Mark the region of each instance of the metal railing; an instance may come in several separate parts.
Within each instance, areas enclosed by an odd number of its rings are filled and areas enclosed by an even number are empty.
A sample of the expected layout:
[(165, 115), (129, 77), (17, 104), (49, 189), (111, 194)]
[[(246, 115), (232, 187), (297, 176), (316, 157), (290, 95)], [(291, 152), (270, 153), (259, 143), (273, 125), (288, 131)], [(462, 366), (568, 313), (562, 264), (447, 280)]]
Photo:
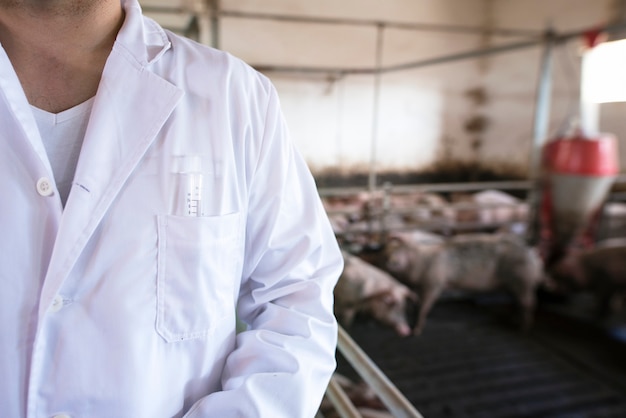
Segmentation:
[[(368, 356), (363, 351), (340, 325), (338, 337), (338, 350), (376, 394), (394, 417), (403, 418), (421, 418), (422, 416)], [(392, 188), (388, 185), (382, 189), (383, 196), (387, 196), (392, 193), (434, 192), (473, 191), (489, 189), (529, 191), (532, 185), (530, 182), (522, 181), (518, 182), (494, 182), (431, 184), (398, 186)], [(332, 378), (326, 391), (326, 397), (332, 404), (338, 414), (343, 418), (362, 418), (360, 413), (335, 378)], [(331, 189), (320, 189), (320, 196), (343, 196), (353, 194), (367, 190), (363, 188), (333, 188)], [(626, 192), (613, 192), (609, 194), (609, 200), (616, 201), (626, 201)], [(384, 204), (381, 212), (369, 215), (380, 216), (394, 209)], [(626, 175), (622, 174), (616, 178), (615, 184), (626, 184)], [(455, 206), (459, 208), (472, 208), (477, 205), (456, 202)], [(395, 212), (400, 212), (403, 210), (396, 207)], [(428, 229), (437, 229), (432, 224)], [(323, 418), (322, 414), (318, 414), (318, 418)], [(456, 225), (457, 229), (463, 225)], [(498, 206), (508, 206), (504, 204)]]
[[(360, 208), (348, 206), (344, 209), (334, 208), (327, 211), (329, 215), (353, 215), (360, 216), (360, 220), (368, 222), (367, 230), (357, 229), (363, 227), (362, 223), (348, 224), (344, 230), (336, 231), (336, 236), (341, 239), (349, 238), (357, 234), (369, 234), (373, 237), (385, 237), (387, 233), (406, 231), (419, 230), (441, 233), (445, 235), (483, 230), (495, 230), (519, 223), (527, 223), (529, 228), (535, 227), (537, 202), (530, 199), (533, 188), (538, 186), (529, 181), (495, 181), (491, 182), (443, 183), (394, 185), (387, 183), (372, 192), (364, 188), (348, 187), (326, 188), (319, 189), (320, 196), (324, 198), (355, 196), (363, 192), (367, 193)], [(408, 207), (394, 207), (390, 200), (393, 195), (398, 196), (423, 193), (467, 193), (487, 190), (516, 191), (527, 196), (512, 203), (478, 203), (463, 201), (451, 201), (442, 206), (433, 206), (426, 203), (414, 204)], [(443, 214), (464, 213), (488, 209), (506, 209), (522, 211), (508, 219), (490, 219), (463, 220), (451, 219)], [(626, 202), (626, 174), (619, 174), (615, 179), (612, 190), (607, 195), (606, 202)], [(387, 215), (407, 215), (418, 214), (419, 212), (431, 214), (427, 219), (416, 218), (401, 225), (388, 224)]]
[[(341, 326), (339, 326), (338, 341), (338, 350), (352, 366), (356, 372), (360, 375), (364, 382), (368, 384), (395, 418), (424, 418), (358, 345)], [(342, 418), (360, 418), (361, 415), (343, 390), (332, 378), (326, 392), (327, 397)]]

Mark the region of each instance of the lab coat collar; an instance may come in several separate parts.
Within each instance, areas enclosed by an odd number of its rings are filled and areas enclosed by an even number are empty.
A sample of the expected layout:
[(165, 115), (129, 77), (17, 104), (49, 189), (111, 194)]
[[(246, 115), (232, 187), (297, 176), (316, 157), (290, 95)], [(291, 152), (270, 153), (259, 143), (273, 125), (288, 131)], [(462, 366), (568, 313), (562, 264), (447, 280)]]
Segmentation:
[(112, 51), (106, 63), (95, 100), (76, 171), (73, 185), (62, 218), (41, 296), (39, 315), (43, 316), (93, 234), (121, 189), (154, 140), (183, 95), (182, 90), (151, 70), (147, 65), (161, 58), (170, 47), (165, 33), (150, 19), (144, 19), (135, 0), (125, 1), (126, 18)]
[(165, 31), (154, 21), (143, 16), (141, 7), (138, 0), (122, 0), (122, 6), (126, 15), (124, 23), (118, 35), (116, 42), (117, 46), (121, 48), (125, 48), (129, 53), (142, 67), (152, 63), (160, 58), (171, 46), (171, 44)]

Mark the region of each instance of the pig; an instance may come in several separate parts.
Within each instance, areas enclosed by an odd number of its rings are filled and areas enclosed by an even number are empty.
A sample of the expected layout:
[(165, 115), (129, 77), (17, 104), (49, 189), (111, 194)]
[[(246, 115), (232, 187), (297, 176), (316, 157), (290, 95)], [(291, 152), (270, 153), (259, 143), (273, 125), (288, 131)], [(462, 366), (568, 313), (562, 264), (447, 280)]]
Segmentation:
[(461, 193), (454, 193), (451, 198), (456, 215), (456, 221), (461, 224), (466, 224), (467, 227), (475, 226), (471, 229), (477, 229), (499, 225), (504, 225), (515, 222), (525, 222), (528, 217), (528, 204), (506, 193), (496, 190), (484, 190), (473, 194)]
[(334, 290), (335, 300), (335, 313), (341, 325), (349, 327), (358, 311), (369, 315), (382, 324), (391, 327), (400, 336), (410, 335), (411, 329), (408, 323), (406, 312), (416, 300), (415, 293), (386, 272), (370, 264), (343, 249), (344, 269)]
[[(379, 397), (369, 384), (361, 379), (353, 380), (339, 373), (335, 372), (332, 377), (333, 382), (342, 390), (355, 407), (360, 408), (364, 407), (370, 409), (380, 410), (385, 409), (385, 406)], [(329, 406), (324, 400), (321, 409), (329, 409), (330, 405)]]
[[(362, 380), (354, 381), (338, 373), (334, 373), (332, 377), (331, 385), (338, 388), (347, 398), (344, 406), (350, 402), (358, 412), (358, 416), (362, 418), (393, 418), (393, 416), (388, 410), (377, 394), (368, 383)], [(344, 416), (337, 411), (329, 395), (328, 390), (321, 403), (319, 410), (320, 414), (327, 418), (338, 418)]]
[(484, 223), (505, 223), (517, 221), (526, 221), (528, 217), (528, 204), (508, 194), (498, 190), (484, 190), (474, 194), (472, 200), (484, 209), (479, 211), (478, 220)]
[(366, 246), (356, 252), (359, 257), (369, 263), (386, 271), (386, 255), (384, 251), (387, 242), (396, 240), (400, 240), (416, 244), (438, 244), (443, 243), (446, 239), (446, 237), (442, 235), (418, 229), (412, 229), (414, 230), (398, 231), (394, 231), (387, 234), (385, 241)]
[(389, 195), (389, 201), (392, 211), (402, 214), (406, 222), (413, 223), (419, 223), (428, 222), (434, 219), (441, 218), (446, 218), (449, 203), (440, 195), (433, 193), (398, 193)]
[(561, 259), (554, 262), (548, 269), (549, 275), (557, 290), (563, 293), (579, 292), (586, 291), (591, 292), (595, 297), (595, 315), (598, 320), (605, 319), (618, 309), (615, 303), (622, 303), (622, 299), (626, 291), (626, 239), (611, 239), (606, 241), (597, 243), (594, 247), (582, 249), (571, 248)]
[(536, 290), (544, 279), (542, 260), (534, 249), (529, 247), (518, 237), (508, 234), (470, 233), (454, 236), (442, 243), (415, 243), (398, 237), (389, 241), (384, 250), (385, 269), (415, 291), (420, 301), (420, 306), (413, 331), (413, 335), (419, 335), (423, 330), (428, 313), (443, 291), (447, 289), (455, 289), (474, 292), (489, 291), (501, 288), (508, 290), (513, 295), (520, 306), (521, 315), (520, 326), (525, 332), (531, 327), (536, 301)]
[(423, 230), (417, 229), (402, 231), (395, 231), (389, 234), (388, 235), (388, 239), (392, 239), (395, 237), (408, 240), (416, 243), (431, 244), (437, 244), (445, 242), (446, 237), (443, 235)]

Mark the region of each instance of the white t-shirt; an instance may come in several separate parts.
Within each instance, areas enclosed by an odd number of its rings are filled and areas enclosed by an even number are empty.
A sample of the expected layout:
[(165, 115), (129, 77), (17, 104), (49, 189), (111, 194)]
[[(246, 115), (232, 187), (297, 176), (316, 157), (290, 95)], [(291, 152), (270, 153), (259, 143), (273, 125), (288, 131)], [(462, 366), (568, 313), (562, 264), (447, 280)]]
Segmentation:
[(50, 161), (56, 183), (63, 204), (64, 206), (70, 191), (81, 148), (89, 119), (93, 102), (92, 98), (76, 106), (56, 114), (31, 106), (35, 118), (46, 150)]

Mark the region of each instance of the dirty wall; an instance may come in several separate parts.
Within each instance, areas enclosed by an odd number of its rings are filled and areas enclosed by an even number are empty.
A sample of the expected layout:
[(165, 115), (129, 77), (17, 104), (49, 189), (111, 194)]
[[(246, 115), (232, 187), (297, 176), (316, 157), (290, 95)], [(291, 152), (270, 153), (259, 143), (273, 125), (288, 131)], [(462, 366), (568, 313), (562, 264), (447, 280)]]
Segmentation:
[[(231, 0), (222, 2), (222, 7), (227, 10), (321, 18), (358, 20), (360, 24), (315, 23), (265, 19), (223, 18), (220, 24), (220, 46), (262, 69), (277, 86), (294, 141), (318, 178), (339, 176), (363, 179), (369, 170), (411, 176), (425, 173), (457, 171), (456, 180), (478, 180), (482, 172), (504, 178), (523, 178), (528, 175), (533, 132), (533, 121), (542, 46), (383, 73), (379, 75), (342, 73), (341, 69), (372, 70), (378, 65), (384, 68), (524, 41), (545, 31), (549, 25), (558, 33), (581, 29), (608, 22), (616, 16), (616, 2), (611, 0), (388, 0), (384, 2), (372, 0), (331, 1), (277, 0), (257, 1)], [(553, 56), (553, 88), (549, 136), (558, 135), (577, 108), (581, 41), (576, 39), (556, 47)], [(600, 127), (626, 139), (622, 104), (602, 105)], [(428, 25), (418, 28), (382, 27), (362, 22), (378, 20)], [(306, 68), (305, 73), (275, 70), (295, 67)], [(622, 145), (622, 167), (626, 166), (626, 145)]]

